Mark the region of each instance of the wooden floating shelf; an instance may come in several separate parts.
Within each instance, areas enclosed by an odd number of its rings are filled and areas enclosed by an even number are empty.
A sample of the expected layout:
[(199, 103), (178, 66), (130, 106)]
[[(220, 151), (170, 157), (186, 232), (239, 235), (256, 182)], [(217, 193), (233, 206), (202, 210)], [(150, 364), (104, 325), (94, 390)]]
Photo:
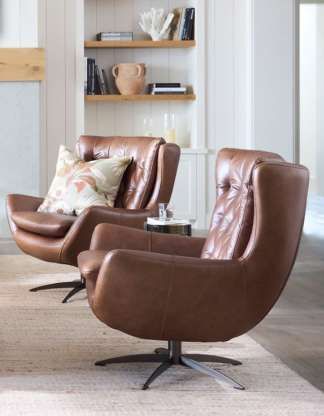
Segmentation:
[(0, 48), (0, 81), (42, 81), (45, 77), (45, 53), (44, 49), (38, 48)]
[(88, 102), (136, 102), (134, 101), (140, 102), (144, 102), (151, 101), (149, 102), (162, 101), (195, 101), (197, 96), (193, 94), (181, 95), (151, 95), (147, 94), (145, 95), (127, 95), (129, 96), (123, 95), (86, 95), (84, 99)]
[(169, 40), (161, 41), (137, 40), (132, 41), (85, 41), (85, 48), (124, 48), (128, 49), (133, 48), (160, 48), (158, 49), (165, 48), (192, 48), (196, 46), (196, 41), (192, 40), (193, 41), (167, 41)]

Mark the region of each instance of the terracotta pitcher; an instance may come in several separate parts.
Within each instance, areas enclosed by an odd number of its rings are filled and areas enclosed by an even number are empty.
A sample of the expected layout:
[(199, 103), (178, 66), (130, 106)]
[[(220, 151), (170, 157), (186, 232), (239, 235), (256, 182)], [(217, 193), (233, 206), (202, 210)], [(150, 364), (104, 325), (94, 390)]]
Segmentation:
[(115, 79), (116, 85), (119, 91), (123, 95), (137, 95), (143, 93), (145, 88), (145, 82), (146, 68), (145, 64), (127, 63), (122, 63), (114, 66), (112, 72)]

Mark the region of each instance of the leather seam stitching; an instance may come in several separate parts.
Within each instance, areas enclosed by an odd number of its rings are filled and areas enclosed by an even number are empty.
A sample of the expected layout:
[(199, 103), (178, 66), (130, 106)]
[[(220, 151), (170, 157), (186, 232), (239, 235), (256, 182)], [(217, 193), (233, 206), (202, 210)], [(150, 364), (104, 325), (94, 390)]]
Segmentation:
[(249, 185), (249, 188), (247, 192), (247, 197), (244, 204), (243, 208), (244, 212), (239, 228), (237, 235), (236, 242), (234, 246), (232, 251), (231, 255), (232, 259), (237, 248), (241, 232), (243, 228), (243, 225), (247, 216), (246, 208), (248, 205), (248, 198), (251, 191), (251, 185)]
[[(161, 163), (161, 166), (159, 166), (159, 158), (157, 161), (157, 177), (156, 179), (154, 188), (158, 185), (159, 189), (156, 201), (155, 202), (156, 206), (161, 199), (161, 191), (164, 187), (164, 163)], [(153, 198), (155, 189), (154, 190), (153, 188), (152, 196)], [(160, 176), (159, 183), (158, 182), (158, 176)]]
[[(143, 205), (145, 201), (145, 198), (147, 201), (150, 197), (148, 194), (150, 190), (148, 184), (150, 183), (154, 165), (157, 164), (158, 160), (158, 157), (162, 144), (160, 139), (159, 141), (156, 145), (156, 150), (155, 154), (154, 159), (150, 164), (149, 169), (148, 167), (149, 176), (149, 180), (145, 187), (145, 192), (143, 192), (141, 197), (140, 200), (140, 207), (143, 207)], [(154, 189), (154, 184), (151, 184), (151, 191), (155, 190)]]

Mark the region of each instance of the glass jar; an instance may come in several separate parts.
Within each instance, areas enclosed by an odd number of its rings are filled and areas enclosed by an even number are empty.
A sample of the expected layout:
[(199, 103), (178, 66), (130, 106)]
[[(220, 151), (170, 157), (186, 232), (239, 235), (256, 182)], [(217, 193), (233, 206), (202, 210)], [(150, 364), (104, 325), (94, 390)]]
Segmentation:
[(167, 142), (172, 143), (176, 143), (176, 138), (177, 140), (176, 133), (176, 117), (174, 113), (168, 114), (170, 113), (165, 113), (164, 118), (164, 137)]
[(150, 117), (145, 117), (143, 121), (144, 135), (146, 137), (153, 137), (153, 119)]

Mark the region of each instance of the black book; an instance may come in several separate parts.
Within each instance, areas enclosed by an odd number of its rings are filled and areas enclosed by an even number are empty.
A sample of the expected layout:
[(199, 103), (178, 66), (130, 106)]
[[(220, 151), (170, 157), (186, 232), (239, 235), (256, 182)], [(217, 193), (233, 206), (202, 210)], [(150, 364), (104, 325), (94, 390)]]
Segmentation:
[(90, 58), (88, 58), (87, 61), (87, 91), (87, 95), (91, 95), (91, 63), (92, 59)]
[(194, 40), (195, 38), (195, 10), (196, 9), (192, 8), (192, 12), (190, 18), (188, 34), (188, 40)]
[(93, 95), (94, 93), (94, 74), (95, 68), (94, 70), (95, 60), (91, 58), (88, 58), (87, 61), (87, 92), (86, 90), (87, 95)]
[(102, 84), (101, 83), (100, 75), (99, 70), (99, 69), (98, 65), (95, 65), (95, 95), (104, 95), (104, 89)]
[(108, 79), (107, 75), (104, 69), (102, 69), (102, 78), (104, 83), (106, 94), (109, 94), (110, 93)]
[(181, 83), (152, 83), (148, 85), (148, 90), (149, 94), (156, 88), (179, 88), (181, 87)]
[(187, 40), (188, 27), (189, 23), (190, 16), (191, 10), (191, 8), (187, 7), (184, 13), (184, 20), (182, 32), (181, 36), (181, 40)]
[(186, 8), (185, 12), (184, 23), (182, 34), (182, 36), (181, 38), (183, 41), (188, 40), (188, 35), (190, 19), (191, 14), (192, 10), (192, 8)]
[(90, 70), (90, 95), (95, 95), (95, 59), (91, 59)]
[(181, 83), (152, 83), (153, 87), (160, 88), (177, 88), (181, 87)]
[(103, 69), (98, 68), (98, 77), (100, 81), (100, 91), (102, 95), (107, 95), (108, 93), (108, 87), (106, 83), (106, 78), (105, 73)]

